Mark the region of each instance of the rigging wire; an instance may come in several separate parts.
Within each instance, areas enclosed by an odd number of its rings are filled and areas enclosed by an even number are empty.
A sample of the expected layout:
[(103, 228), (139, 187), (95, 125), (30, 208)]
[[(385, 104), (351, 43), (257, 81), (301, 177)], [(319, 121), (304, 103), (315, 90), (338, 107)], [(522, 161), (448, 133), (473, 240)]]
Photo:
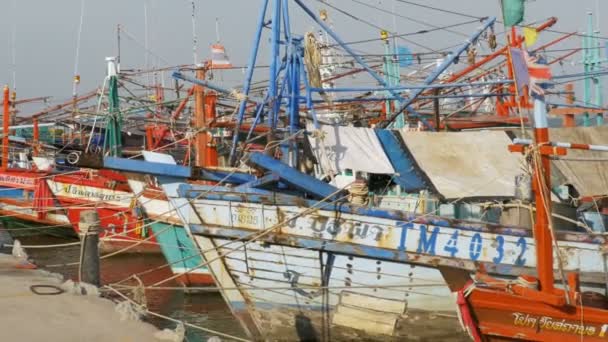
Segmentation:
[[(345, 10), (339, 8), (322, 0), (316, 0), (321, 3), (325, 6), (327, 6), (354, 20), (365, 24), (381, 31), (385, 31), (385, 28), (379, 26), (371, 22), (356, 16), (349, 12)], [(407, 42), (411, 44), (422, 48), (429, 51), (438, 52), (438, 51), (424, 45), (403, 37), (398, 37), (398, 38)]]
[(78, 92), (78, 86), (80, 82), (79, 75), (78, 70), (79, 72), (79, 60), (81, 44), (81, 38), (82, 34), (84, 17), (85, 9), (85, 0), (81, 0), (80, 15), (79, 24), (77, 34), (76, 48), (75, 55), (74, 72), (73, 89), (72, 93), (73, 97), (76, 97)]
[[(402, 3), (425, 8), (445, 13), (461, 16), (461, 17), (481, 19), (488, 18), (486, 17), (481, 17), (475, 16), (465, 13), (452, 10), (445, 9), (418, 3), (406, 0), (395, 0)], [(580, 37), (594, 37), (599, 39), (608, 40), (608, 37), (602, 37), (593, 35), (593, 34), (576, 33), (573, 35)], [(561, 34), (570, 34), (567, 32), (560, 31), (554, 29), (546, 28), (544, 31)], [(527, 25), (515, 25), (518, 27), (524, 27)], [(496, 20), (497, 23), (503, 23), (500, 20)]]
[[(443, 30), (461, 36), (468, 37), (468, 35), (461, 32), (455, 31), (448, 28), (437, 26), (425, 21), (417, 19), (397, 13), (395, 10), (391, 11), (357, 0), (349, 0), (366, 7), (374, 9), (387, 14), (414, 22), (423, 25), (433, 28), (435, 30)], [(478, 22), (478, 20), (471, 21), (466, 22), (471, 23)], [(418, 31), (422, 33), (427, 33), (427, 30)]]
[(16, 62), (16, 42), (17, 20), (17, 0), (12, 0), (13, 17), (13, 21), (11, 26), (10, 39), (11, 62), (12, 74), (12, 88), (15, 93), (17, 88), (16, 75), (17, 71)]
[[(401, 33), (402, 34), (397, 33), (392, 36), (394, 37), (404, 37), (425, 34), (430, 33), (435, 31), (444, 30), (451, 28), (462, 26), (479, 22), (476, 20), (472, 20), (459, 23), (443, 26), (430, 29), (414, 31), (415, 32)], [(352, 45), (371, 42), (377, 41), (381, 41), (383, 38), (372, 38), (368, 39), (360, 40), (347, 42), (343, 45)], [(336, 43), (325, 46), (328, 48), (336, 47), (341, 45)], [(422, 52), (421, 54), (432, 54), (438, 52)], [(446, 51), (446, 49), (440, 49), (439, 52)]]

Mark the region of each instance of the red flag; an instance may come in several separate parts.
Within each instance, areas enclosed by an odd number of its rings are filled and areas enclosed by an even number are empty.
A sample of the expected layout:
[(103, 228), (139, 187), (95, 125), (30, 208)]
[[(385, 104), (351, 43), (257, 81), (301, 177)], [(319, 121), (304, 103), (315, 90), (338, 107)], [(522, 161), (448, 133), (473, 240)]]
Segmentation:
[(226, 53), (223, 45), (218, 43), (211, 45), (211, 69), (225, 69), (232, 68), (232, 65)]

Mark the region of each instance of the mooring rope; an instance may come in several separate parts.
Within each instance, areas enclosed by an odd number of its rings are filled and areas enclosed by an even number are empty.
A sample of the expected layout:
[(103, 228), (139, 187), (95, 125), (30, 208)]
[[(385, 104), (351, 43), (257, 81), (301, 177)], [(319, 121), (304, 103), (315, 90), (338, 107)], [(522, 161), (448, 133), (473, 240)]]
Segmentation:
[(203, 331), (208, 333), (215, 334), (220, 336), (238, 341), (249, 342), (249, 340), (239, 337), (207, 328), (199, 326), (167, 316), (154, 312), (150, 310), (145, 306), (141, 305), (114, 288), (110, 285), (106, 285), (102, 287), (109, 290), (118, 295), (125, 300), (134, 305), (147, 314), (148, 314), (164, 319), (177, 323), (182, 324), (191, 328)]

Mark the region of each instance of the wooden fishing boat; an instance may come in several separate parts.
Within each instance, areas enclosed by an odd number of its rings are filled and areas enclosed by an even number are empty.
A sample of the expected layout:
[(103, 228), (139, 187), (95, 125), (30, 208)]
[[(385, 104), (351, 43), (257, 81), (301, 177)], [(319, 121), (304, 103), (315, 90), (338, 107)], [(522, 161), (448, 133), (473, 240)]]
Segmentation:
[(56, 202), (51, 191), (47, 186), (46, 181), (47, 173), (28, 170), (9, 170), (5, 171), (0, 171), (0, 214), (5, 218), (9, 218), (18, 219), (39, 224), (58, 228), (65, 227), (69, 227), (69, 222), (64, 211)]
[[(554, 236), (548, 190), (551, 186), (550, 155), (566, 155), (566, 148), (593, 149), (587, 145), (577, 144), (560, 144), (566, 147), (551, 147), (544, 100), (540, 98), (535, 100), (535, 141), (533, 154), (534, 186), (536, 209), (536, 218), (534, 228), (534, 238), (536, 247), (537, 277), (520, 277), (518, 282), (505, 282), (480, 274), (458, 292), (458, 302), (465, 326), (475, 341), (514, 340), (537, 341), (577, 341), (581, 340), (594, 341), (604, 340), (608, 327), (608, 298), (603, 294), (581, 290), (580, 270), (568, 271), (562, 268), (560, 242)], [(554, 287), (554, 264), (560, 269), (561, 288)], [(527, 150), (517, 145), (511, 150), (523, 152)], [(554, 252), (558, 257), (554, 263)]]
[(150, 236), (149, 231), (144, 222), (142, 214), (139, 210), (136, 200), (124, 176), (114, 172), (101, 170), (99, 171), (85, 170), (74, 173), (62, 174), (49, 176), (46, 181), (52, 194), (66, 211), (70, 222), (78, 234), (79, 232), (80, 213), (87, 210), (97, 210), (102, 230), (100, 236), (102, 243), (101, 248), (105, 253), (123, 250), (133, 253), (156, 253), (160, 252), (158, 245), (154, 237), (144, 240)]
[[(9, 160), (9, 134), (4, 134), (2, 141), (2, 166), (0, 170), (0, 213), (3, 219), (18, 219), (43, 225), (58, 229), (69, 226), (69, 222), (62, 208), (58, 207), (46, 182), (47, 172), (37, 170), (30, 165), (24, 152), (20, 155), (21, 160), (12, 166)], [(3, 93), (3, 131), (9, 131), (10, 106), (9, 88), (5, 87)]]
[[(456, 281), (469, 280), (471, 274), (483, 271), (499, 279), (515, 279), (522, 274), (534, 275), (537, 262), (535, 241), (531, 231), (521, 227), (445, 218), (400, 208), (390, 209), (347, 201), (342, 185), (335, 187), (298, 170), (301, 145), (296, 137), (300, 129), (300, 104), (305, 102), (313, 113), (312, 93), (326, 93), (342, 91), (387, 91), (391, 94), (382, 100), (400, 101), (399, 108), (384, 122), (395, 120), (404, 109), (413, 116), (418, 114), (412, 104), (449, 67), (494, 21), (488, 17), (479, 30), (426, 77), (422, 86), (409, 88), (408, 99), (402, 98), (397, 90), (391, 87), (335, 35), (327, 23), (317, 17), (299, 0), (294, 2), (342, 46), (383, 88), (331, 89), (306, 84), (306, 97), (300, 95), (300, 80), (305, 71), (301, 60), (302, 42), (288, 31), (286, 41), (281, 41), (282, 15), (280, 1), (273, 6), (271, 78), (266, 101), (250, 96), (249, 90), (261, 32), (265, 26), (268, 1), (264, 1), (243, 91), (243, 98), (238, 109), (229, 160), (233, 167), (240, 158), (256, 169), (252, 174), (241, 174), (237, 170), (220, 176), (210, 169), (179, 166), (171, 156), (144, 152), (147, 162), (108, 157), (104, 159), (104, 167), (135, 173), (145, 169), (161, 187), (176, 218), (208, 267), (225, 300), (244, 328), (253, 339), (264, 340), (279, 336), (287, 340), (340, 339), (349, 340), (358, 339), (379, 340), (429, 337), (426, 327), (442, 325), (442, 329), (431, 329), (432, 338), (443, 340), (462, 337), (452, 319), (444, 323), (438, 314), (456, 312), (448, 287)], [(601, 234), (569, 232), (556, 232), (561, 251), (569, 256), (560, 260), (565, 270), (581, 270), (581, 284), (598, 289), (605, 287), (603, 246), (607, 243)], [(248, 103), (254, 103), (257, 113), (249, 122), (255, 125), (261, 115), (268, 117), (268, 140), (279, 146), (263, 153), (241, 153), (239, 135)], [(226, 93), (231, 93), (203, 79), (189, 77), (177, 71), (173, 77)], [(223, 181), (221, 185), (193, 184), (192, 179), (204, 181)], [(283, 59), (279, 59), (280, 44), (290, 44)], [(468, 86), (461, 84), (440, 84), (435, 87)], [(380, 130), (387, 135), (395, 135), (389, 130)], [(412, 166), (403, 163), (402, 171)]]
[(183, 227), (177, 213), (171, 206), (164, 192), (156, 186), (145, 180), (146, 177), (128, 174), (129, 184), (139, 203), (145, 212), (152, 231), (174, 275), (177, 282), (184, 286), (193, 287), (214, 285), (213, 279), (204, 263), (203, 259), (188, 233)]

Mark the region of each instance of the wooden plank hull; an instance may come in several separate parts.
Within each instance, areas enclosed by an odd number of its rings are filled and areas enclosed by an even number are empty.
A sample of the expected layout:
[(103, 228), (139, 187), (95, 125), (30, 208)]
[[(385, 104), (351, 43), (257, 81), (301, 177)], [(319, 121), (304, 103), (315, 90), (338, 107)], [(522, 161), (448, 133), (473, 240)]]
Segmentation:
[(159, 253), (160, 249), (154, 237), (146, 241), (141, 241), (149, 237), (149, 230), (136, 211), (133, 193), (127, 188), (113, 188), (107, 185), (112, 181), (100, 176), (92, 180), (87, 179), (83, 175), (66, 176), (48, 178), (47, 183), (53, 194), (66, 211), (69, 220), (77, 234), (80, 232), (79, 225), (81, 211), (96, 210), (99, 216), (102, 230), (100, 234), (102, 252), (107, 253), (119, 251), (130, 253)]
[[(291, 200), (275, 195), (262, 196), (246, 194), (217, 194), (195, 191), (186, 184), (166, 184), (164, 189), (185, 227), (191, 233), (226, 300), (243, 325), (253, 336), (302, 338), (303, 334), (329, 334), (336, 339), (385, 339), (423, 338), (425, 325), (432, 322), (431, 318), (451, 315), (451, 323), (442, 322), (442, 331), (449, 334), (433, 338), (444, 340), (457, 336), (462, 339), (459, 329), (443, 329), (444, 325), (456, 327), (454, 299), (438, 268), (445, 267), (462, 269), (467, 274), (484, 270), (503, 278), (511, 278), (523, 273), (533, 274), (536, 266), (534, 240), (527, 232), (519, 229), (462, 222), (439, 221), (426, 218), (407, 220), (408, 214), (394, 211), (361, 213), (361, 209), (344, 206), (330, 210), (314, 210), (303, 200)], [(581, 270), (582, 279), (594, 289), (603, 286), (603, 239), (583, 234), (562, 234), (560, 244), (562, 261), (566, 270)], [(410, 317), (424, 317), (418, 321)]]
[(174, 275), (179, 275), (175, 280), (183, 286), (192, 287), (206, 287), (215, 285), (213, 279), (207, 267), (200, 267), (204, 262), (198, 249), (183, 227), (175, 210), (171, 207), (162, 190), (158, 189), (148, 189), (147, 183), (138, 179), (129, 179), (129, 184), (134, 193), (138, 193), (137, 199), (139, 203), (143, 208), (148, 218), (152, 221), (150, 226), (156, 237), (162, 252), (171, 268)]
[(467, 301), (470, 305), (477, 327), (482, 338), (487, 341), (510, 339), (529, 341), (605, 341), (608, 336), (608, 324), (606, 320), (608, 312), (605, 308), (606, 300), (594, 300), (593, 305), (603, 304), (604, 308), (593, 307), (587, 303), (583, 306), (579, 300), (571, 305), (557, 306), (542, 302), (535, 298), (517, 295), (503, 291), (498, 291), (489, 289), (475, 288), (468, 295)]

